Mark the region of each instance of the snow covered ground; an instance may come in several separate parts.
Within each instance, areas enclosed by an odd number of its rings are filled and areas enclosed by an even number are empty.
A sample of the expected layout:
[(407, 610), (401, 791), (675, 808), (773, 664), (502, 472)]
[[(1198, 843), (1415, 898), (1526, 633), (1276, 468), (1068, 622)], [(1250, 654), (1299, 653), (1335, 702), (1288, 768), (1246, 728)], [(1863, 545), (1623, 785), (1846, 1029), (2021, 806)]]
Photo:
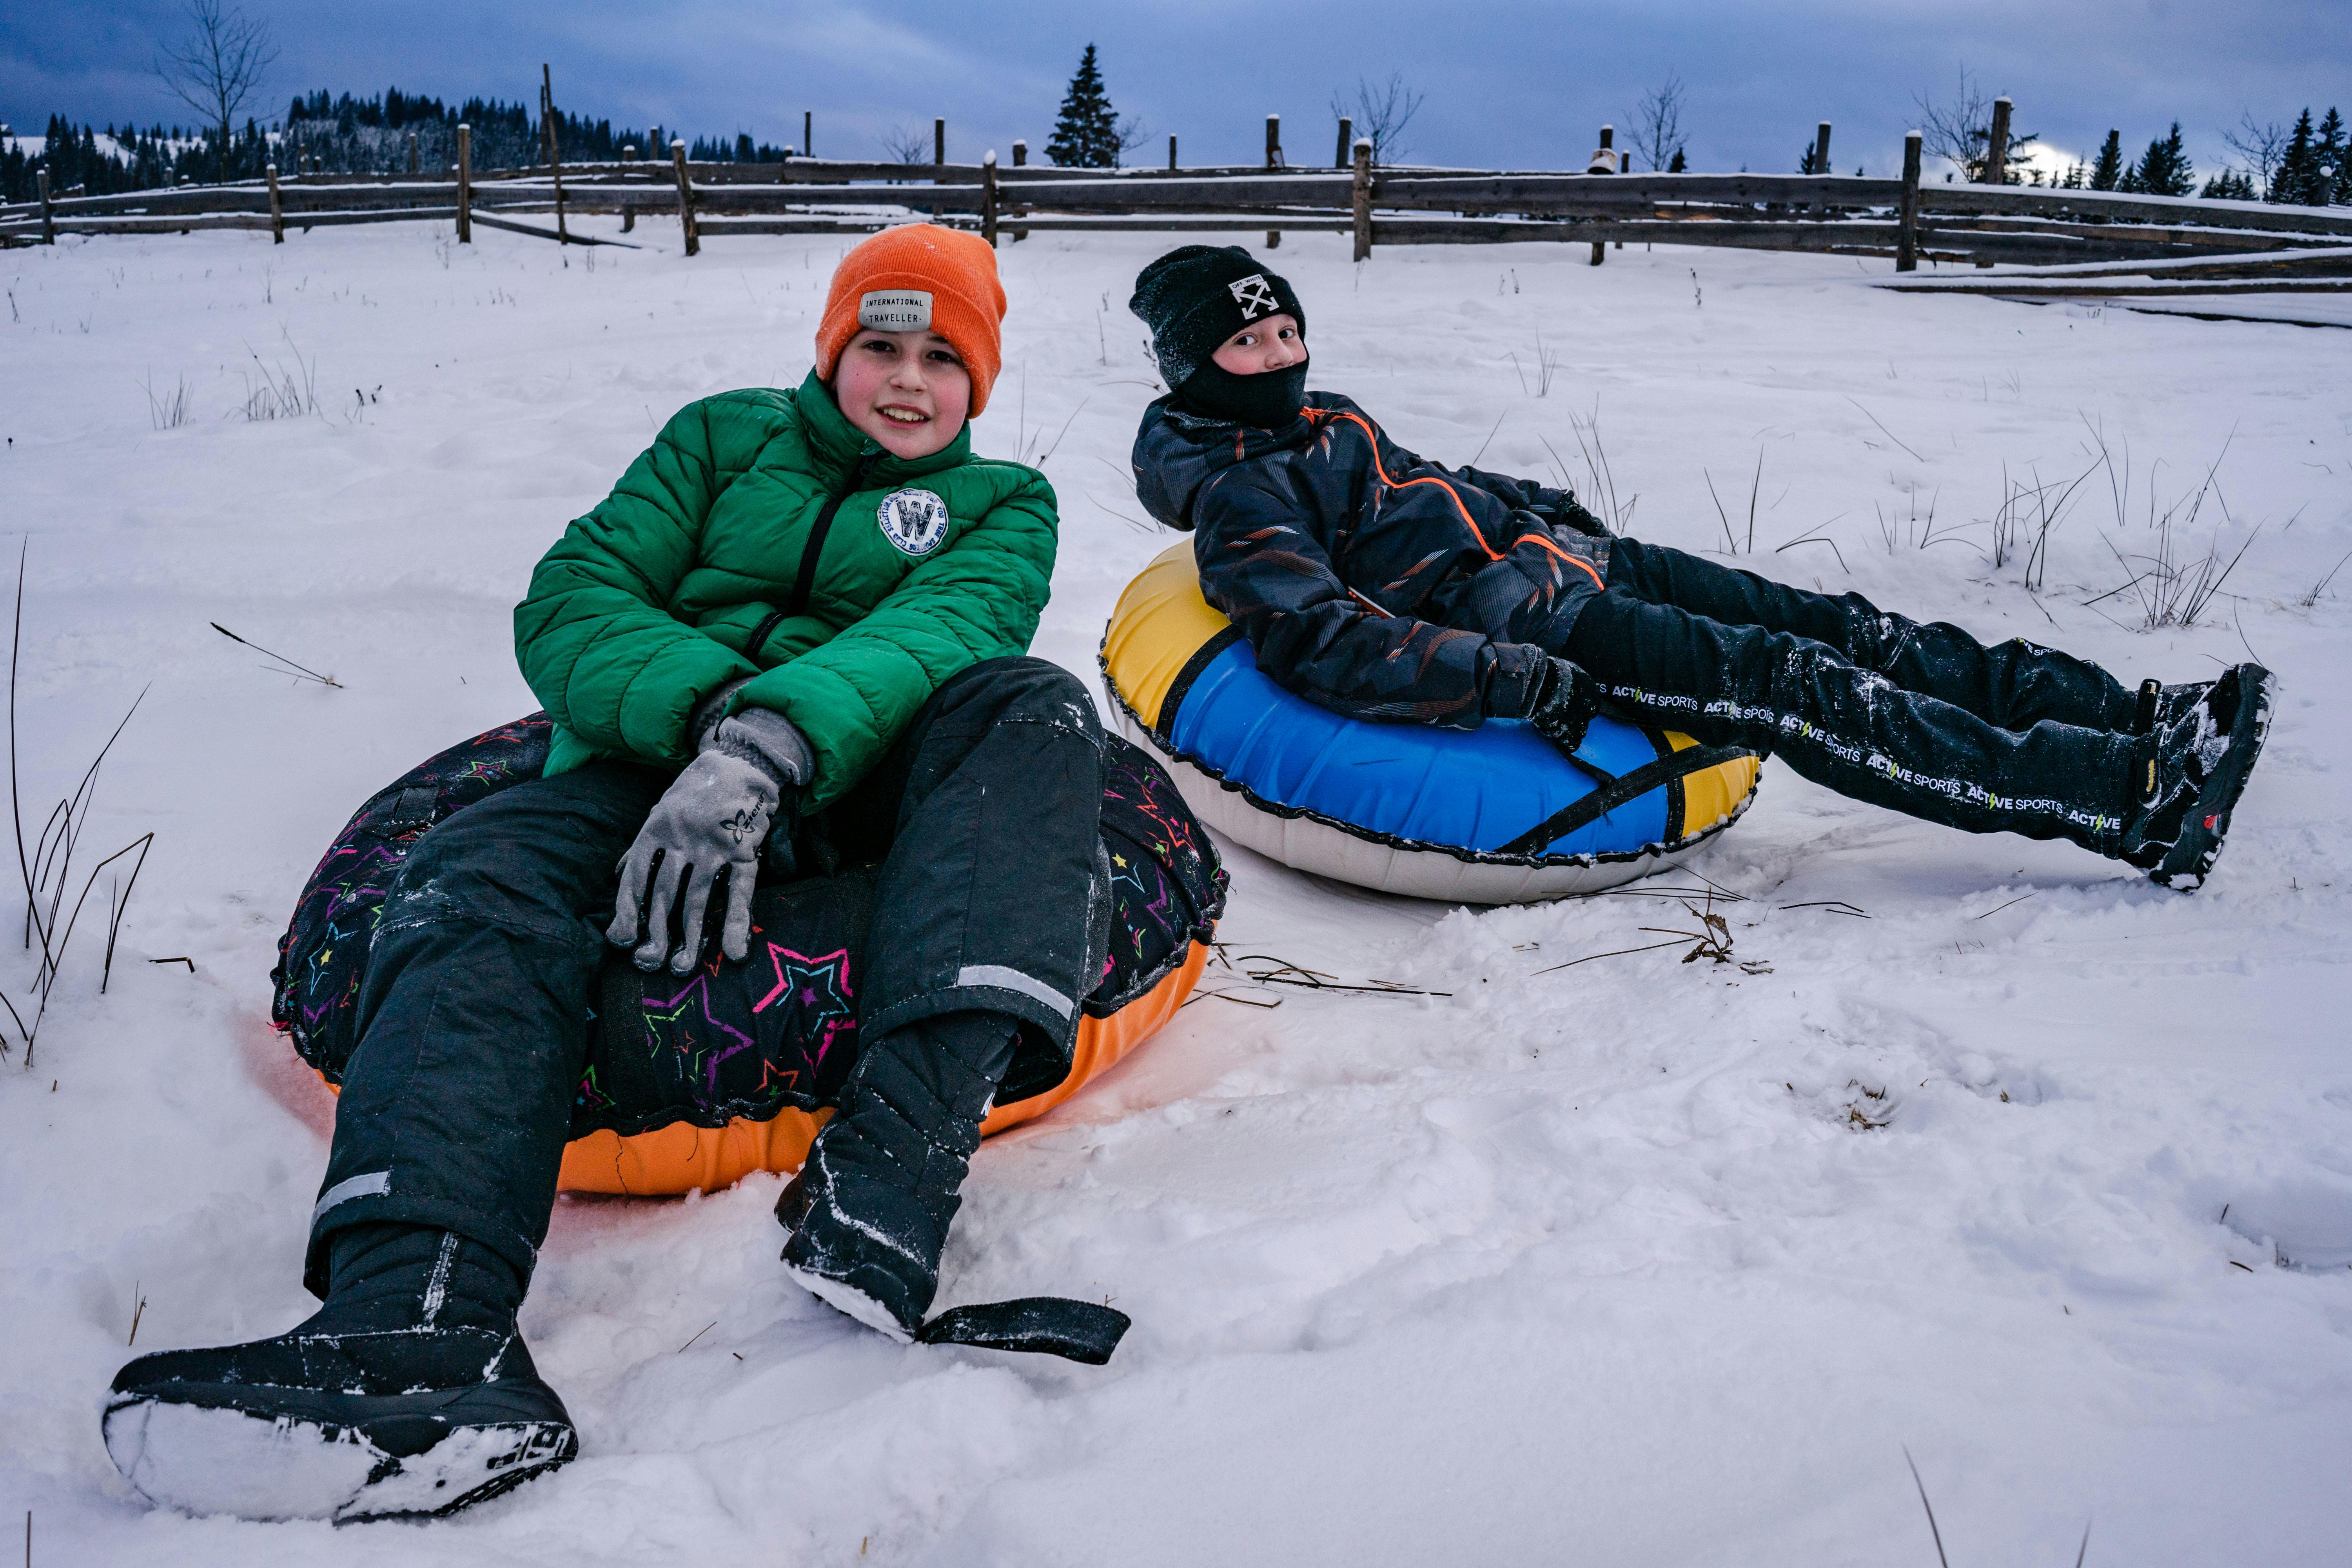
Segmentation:
[[(565, 1201), (523, 1319), (541, 1364), (582, 1424), (581, 1461), (450, 1523), (349, 1528), (193, 1521), (148, 1508), (108, 1464), (96, 1415), (136, 1316), (139, 1351), (274, 1333), (308, 1313), (297, 1263), (327, 1143), (329, 1100), (265, 1024), (272, 950), (300, 880), (356, 802), (435, 748), (535, 706), (512, 664), (509, 613), (535, 559), (683, 402), (722, 388), (798, 382), (837, 240), (722, 238), (688, 261), (661, 225), (593, 256), (485, 230), (469, 249), (426, 226), (84, 241), (7, 253), (0, 496), (28, 551), (16, 726), (27, 835), (145, 690), (102, 774), (78, 864), (155, 832), (101, 998), (102, 930), (86, 911), (28, 1071), (19, 1047), (0, 1068), (0, 1541), (31, 1511), (35, 1563), (1930, 1563), (1936, 1554), (1904, 1455), (1915, 1456), (1954, 1564), (2069, 1563), (2168, 1564), (2341, 1562), (2352, 1422), (2352, 1053), (2345, 1024), (2352, 567), (2310, 595), (2352, 545), (2352, 332), (1869, 291), (1885, 263), (1688, 250), (1426, 247), (1349, 265), (1342, 237), (1293, 235), (1274, 258), (1308, 302), (1316, 384), (1349, 391), (1424, 453), (1587, 481), (1574, 424), (1594, 417), (1635, 532), (1693, 549), (1736, 540), (1764, 571), (2096, 656), (2126, 678), (2198, 679), (2254, 650), (2283, 676), (2284, 705), (2213, 884), (2183, 897), (2067, 847), (1962, 836), (1847, 804), (1769, 766), (1756, 809), (1700, 861), (1743, 964), (1682, 963), (1680, 946), (1555, 968), (1694, 926), (1676, 902), (1629, 895), (1487, 913), (1380, 900), (1233, 852), (1232, 951), (1451, 994), (1420, 1000), (1219, 988), (1104, 1082), (978, 1156), (942, 1304), (1043, 1291), (1112, 1298), (1137, 1323), (1110, 1367), (887, 1344), (785, 1286), (769, 1178), (686, 1202)], [(1038, 651), (1087, 673), (1116, 590), (1159, 547), (1127, 480), (1127, 446), (1154, 378), (1125, 300), (1151, 236), (1008, 243), (1005, 368), (980, 447), (1043, 458), (1064, 503), (1064, 549)], [(2177, 552), (2256, 539), (2201, 625), (2144, 632), (2123, 565), (2218, 459), (2215, 485)], [(2110, 453), (2051, 534), (2043, 591), (1987, 558), (2005, 479), (2068, 480), (2092, 468), (2097, 430)], [(270, 674), (210, 621), (337, 678), (340, 690)], [(315, 416), (248, 420), (289, 378), (315, 391)], [(19, 1009), (32, 961), (0, 962)]]

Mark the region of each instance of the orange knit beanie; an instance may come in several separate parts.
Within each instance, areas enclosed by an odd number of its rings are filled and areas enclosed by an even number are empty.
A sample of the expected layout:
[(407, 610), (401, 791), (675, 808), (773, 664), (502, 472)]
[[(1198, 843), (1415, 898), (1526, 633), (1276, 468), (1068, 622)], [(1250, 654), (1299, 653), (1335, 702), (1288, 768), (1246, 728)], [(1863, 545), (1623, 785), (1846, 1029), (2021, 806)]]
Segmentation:
[(863, 326), (887, 331), (929, 329), (948, 340), (964, 363), (971, 383), (971, 416), (982, 414), (1001, 363), (1000, 324), (1007, 308), (992, 247), (978, 237), (928, 224), (912, 224), (888, 229), (861, 243), (845, 257), (834, 273), (815, 342), (815, 370), (829, 383), (842, 351)]

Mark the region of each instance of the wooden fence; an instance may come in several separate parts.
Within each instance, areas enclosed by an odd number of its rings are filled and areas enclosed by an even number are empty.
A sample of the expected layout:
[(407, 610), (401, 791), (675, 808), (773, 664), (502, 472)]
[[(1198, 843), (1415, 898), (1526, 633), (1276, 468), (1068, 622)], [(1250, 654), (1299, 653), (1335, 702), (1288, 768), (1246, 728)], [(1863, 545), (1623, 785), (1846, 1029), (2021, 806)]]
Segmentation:
[(631, 240), (573, 232), (572, 217), (618, 214), (626, 235), (646, 216), (678, 221), (688, 256), (707, 240), (730, 236), (871, 232), (916, 216), (977, 231), (992, 242), (1044, 232), (1233, 231), (1349, 233), (1358, 260), (1383, 245), (1542, 241), (1590, 244), (1596, 266), (1611, 243), (1652, 242), (1885, 257), (1907, 272), (1919, 261), (2071, 268), (2101, 263), (2161, 264), (2178, 282), (2209, 274), (2253, 283), (2291, 275), (2301, 288), (2352, 288), (2352, 211), (2009, 184), (1922, 184), (1919, 134), (1909, 135), (1902, 179), (1820, 174), (1619, 174), (1607, 131), (1587, 172), (1373, 167), (1368, 142), (1353, 142), (1348, 164), (1323, 170), (1281, 167), (1277, 130), (1269, 124), (1269, 166), (1176, 168), (1172, 137), (1169, 169), (1083, 170), (1028, 166), (1020, 142), (1013, 163), (884, 163), (797, 158), (772, 164), (688, 163), (678, 142), (667, 160), (474, 172), (462, 126), (455, 178), (308, 174), (103, 196), (51, 196), (0, 207), (0, 243), (44, 243), (61, 234), (184, 232), (201, 228), (271, 229), (426, 219), (451, 221), (466, 243), (475, 224), (577, 244), (631, 244)]

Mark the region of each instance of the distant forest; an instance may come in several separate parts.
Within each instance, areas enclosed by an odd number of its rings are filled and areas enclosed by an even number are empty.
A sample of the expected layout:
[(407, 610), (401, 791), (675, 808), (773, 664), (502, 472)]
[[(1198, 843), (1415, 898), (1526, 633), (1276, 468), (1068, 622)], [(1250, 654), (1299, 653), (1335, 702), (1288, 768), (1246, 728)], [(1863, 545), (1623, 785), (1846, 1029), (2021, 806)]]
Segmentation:
[[(0, 147), (0, 198), (13, 203), (35, 198), (35, 171), (47, 166), (53, 195), (100, 195), (182, 184), (258, 178), (274, 158), (283, 174), (313, 168), (336, 174), (403, 173), (409, 168), (409, 137), (415, 136), (417, 167), (426, 173), (445, 172), (455, 165), (457, 125), (470, 125), (474, 165), (481, 169), (543, 166), (546, 161), (544, 121), (525, 103), (473, 98), (455, 105), (394, 88), (367, 98), (320, 91), (294, 97), (280, 129), (266, 131), (251, 118), (223, 150), (207, 132), (157, 126), (77, 125), (52, 115), (46, 129), (46, 153), (31, 154), (13, 138)], [(652, 128), (632, 129), (557, 110), (555, 119), (560, 154), (565, 163), (614, 160), (633, 144), (642, 157), (665, 155), (654, 147)], [(732, 139), (694, 138), (688, 155), (696, 162), (781, 162), (791, 151), (740, 133)]]

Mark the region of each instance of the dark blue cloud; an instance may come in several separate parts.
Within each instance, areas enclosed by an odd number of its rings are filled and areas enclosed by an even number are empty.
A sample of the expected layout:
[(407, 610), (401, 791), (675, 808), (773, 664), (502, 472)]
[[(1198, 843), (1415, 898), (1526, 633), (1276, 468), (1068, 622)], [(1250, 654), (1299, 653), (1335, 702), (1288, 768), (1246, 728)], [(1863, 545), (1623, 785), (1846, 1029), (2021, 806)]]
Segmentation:
[[(2219, 133), (2249, 108), (2266, 119), (2352, 99), (2352, 37), (2340, 0), (2074, 5), (1993, 0), (1965, 5), (1798, 0), (1771, 5), (1441, 5), (1381, 0), (1266, 5), (1042, 0), (1013, 6), (640, 0), (546, 6), (483, 0), (463, 7), (389, 0), (357, 7), (247, 0), (247, 13), (269, 20), (282, 49), (263, 116), (308, 89), (535, 98), (540, 61), (551, 62), (561, 103), (597, 117), (797, 142), (803, 110), (814, 110), (819, 153), (871, 156), (891, 126), (949, 119), (950, 155), (961, 159), (1024, 136), (1039, 157), (1062, 87), (1086, 42), (1097, 42), (1114, 102), (1160, 133), (1178, 132), (1186, 163), (1256, 158), (1266, 112), (1281, 112), (1294, 163), (1332, 155), (1331, 90), (1397, 70), (1426, 96), (1409, 148), (1414, 159), (1528, 168), (1580, 163), (1603, 121), (1625, 121), (1642, 89), (1676, 72), (1688, 86), (1685, 125), (1696, 168), (1790, 168), (1821, 118), (1835, 121), (1835, 164), (1887, 170), (1916, 115), (1914, 94), (1947, 91), (1964, 61), (1987, 90), (2016, 98), (2021, 126), (2069, 151), (2088, 151), (2114, 125), (2135, 148), (2179, 118), (2200, 166), (2221, 161)], [(0, 10), (0, 117), (32, 131), (53, 110), (84, 121), (184, 119), (146, 68), (158, 41), (184, 25), (168, 0), (81, 1), (57, 11), (25, 4)], [(1164, 139), (1137, 157), (1164, 158)]]

